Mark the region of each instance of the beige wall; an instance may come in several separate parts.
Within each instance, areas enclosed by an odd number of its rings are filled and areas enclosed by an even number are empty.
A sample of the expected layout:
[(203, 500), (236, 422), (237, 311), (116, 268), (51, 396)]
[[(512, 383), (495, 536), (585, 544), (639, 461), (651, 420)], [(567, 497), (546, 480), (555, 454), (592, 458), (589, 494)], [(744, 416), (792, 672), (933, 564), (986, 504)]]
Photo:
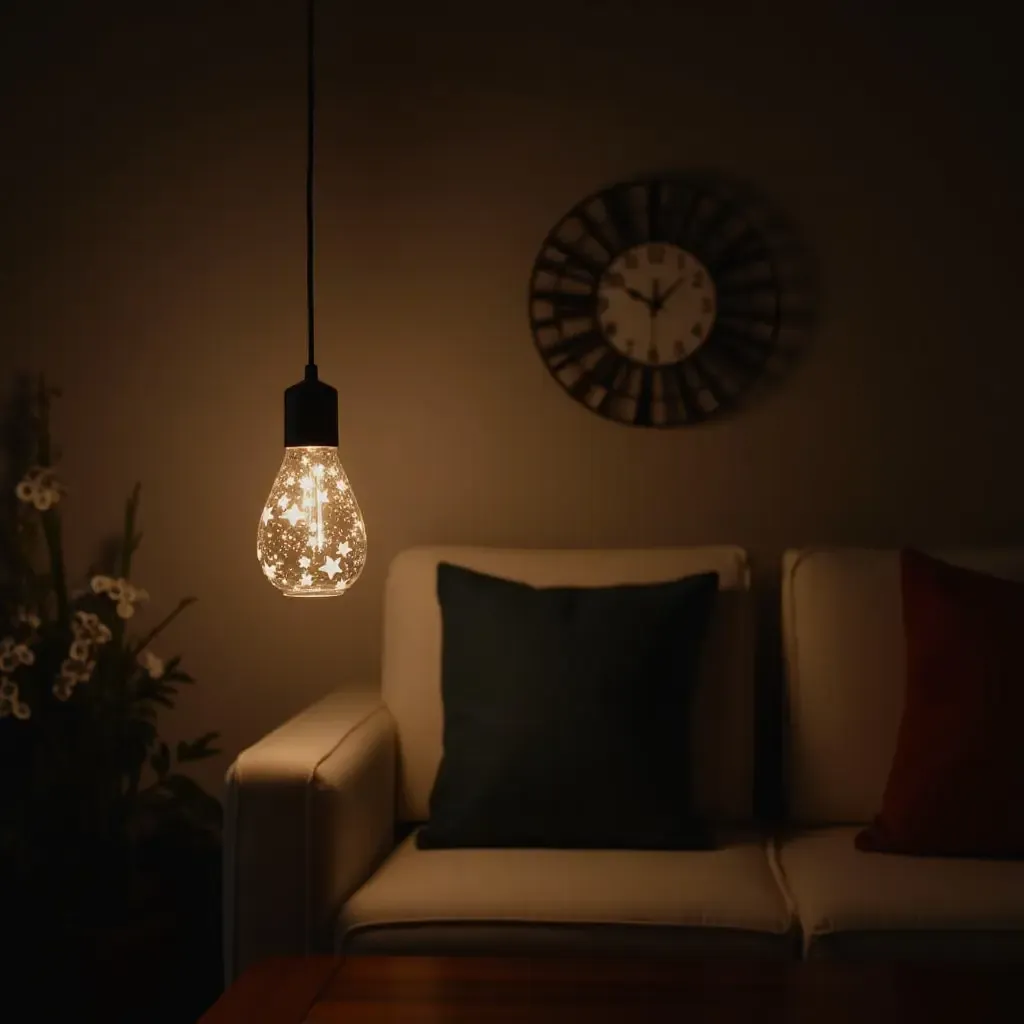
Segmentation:
[[(392, 554), (417, 542), (587, 546), (742, 542), (757, 556), (768, 611), (781, 548), (813, 541), (874, 543), (1019, 540), (1024, 522), (1021, 298), (1020, 82), (1003, 70), (1012, 40), (1008, 26), (817, 13), (724, 17), (695, 13), (691, 4), (619, 4), (426, 5), (404, 19), (323, 3), (318, 226), (319, 366), (341, 394), (342, 455), (367, 519), (371, 555), (361, 583), (343, 600), (287, 602), (262, 579), (253, 552), (258, 515), (281, 456), (281, 392), (303, 369), (303, 86), (301, 5), (297, 2), (168, 4), (13, 4), (2, 38), (2, 337), (4, 369), (43, 368), (67, 391), (56, 420), (66, 453), (70, 550), (80, 566), (135, 478), (144, 480), (140, 578), (161, 610), (185, 592), (201, 597), (164, 648), (181, 650), (202, 684), (169, 725), (172, 735), (221, 728), (229, 755), (334, 685), (374, 685), (378, 669), (382, 579)], [(753, 181), (796, 219), (817, 256), (823, 284), (820, 331), (805, 360), (778, 391), (736, 419), (686, 432), (637, 431), (609, 424), (574, 404), (549, 377), (532, 345), (525, 318), (525, 285), (538, 242), (563, 211), (586, 192), (624, 176), (692, 164), (718, 167)]]

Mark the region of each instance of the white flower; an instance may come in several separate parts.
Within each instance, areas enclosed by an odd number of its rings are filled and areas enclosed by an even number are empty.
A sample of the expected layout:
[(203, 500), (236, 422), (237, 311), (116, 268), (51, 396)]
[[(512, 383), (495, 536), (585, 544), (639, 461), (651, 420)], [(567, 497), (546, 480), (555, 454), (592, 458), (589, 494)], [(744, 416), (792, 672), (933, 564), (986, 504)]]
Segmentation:
[(264, 563), (262, 567), (265, 574), (268, 580), (273, 580), (276, 574), (277, 570), (275, 565), (268, 563)]
[(309, 568), (311, 564), (311, 559), (307, 556), (301, 556), (298, 563), (301, 568), (305, 569)]
[(77, 639), (71, 643), (69, 650), (69, 659), (73, 661), (83, 661), (87, 660), (90, 650), (90, 645), (87, 640)]
[[(112, 577), (101, 575), (97, 575), (91, 578), (90, 584), (94, 593), (99, 594), (108, 592), (115, 583), (115, 581)], [(77, 613), (78, 614), (86, 615), (83, 613)]]
[(307, 475), (301, 478), (300, 482), (300, 486), (305, 490), (311, 490), (314, 486), (314, 482), (312, 477)]
[(116, 605), (116, 613), (120, 618), (127, 619), (133, 616), (135, 611), (134, 604), (148, 600), (149, 596), (145, 588), (137, 587), (125, 578), (93, 577), (93, 589), (98, 593), (105, 593)]
[(160, 679), (163, 675), (165, 670), (164, 661), (147, 649), (139, 654), (138, 661), (152, 679)]
[(72, 622), (72, 627), (76, 640), (101, 644), (108, 642), (112, 639), (112, 633), (108, 626), (100, 620), (98, 615), (79, 610), (75, 612)]
[(343, 541), (345, 542), (340, 543), (337, 549), (337, 554), (344, 556), (348, 556), (351, 552), (351, 546), (348, 541)]
[(335, 585), (335, 589), (338, 591), (343, 591), (347, 589), (348, 585), (347, 581), (343, 580), (339, 580)]
[(56, 504), (59, 500), (61, 495), (61, 489), (55, 473), (51, 468), (37, 466), (31, 468), (23, 479), (16, 485), (15, 490), (16, 495), (20, 501), (34, 505), (37, 510), (44, 511)]
[(312, 585), (312, 576), (308, 573), (304, 573), (300, 579), (300, 583), (302, 586), (307, 587)]
[(288, 507), (290, 500), (288, 495), (282, 495), (278, 502), (278, 506), (282, 511)]
[(273, 516), (272, 508), (268, 504), (264, 509), (261, 517), (264, 524), (269, 523)]
[(59, 682), (72, 688), (78, 684), (89, 681), (96, 664), (94, 660), (86, 661), (77, 661), (70, 659), (65, 659), (61, 666)]
[(336, 486), (339, 491), (343, 493), (348, 489), (346, 482), (343, 480), (339, 480), (336, 482)]

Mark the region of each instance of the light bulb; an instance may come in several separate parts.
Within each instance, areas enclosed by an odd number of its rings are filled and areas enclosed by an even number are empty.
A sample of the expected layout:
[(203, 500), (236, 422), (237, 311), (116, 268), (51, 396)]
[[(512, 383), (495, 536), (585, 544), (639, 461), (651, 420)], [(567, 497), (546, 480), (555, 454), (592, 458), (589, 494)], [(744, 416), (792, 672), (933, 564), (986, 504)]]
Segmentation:
[(284, 458), (261, 515), (257, 540), (257, 557), (267, 579), (287, 596), (306, 597), (334, 596), (345, 592), (360, 575), (366, 560), (366, 534), (362, 514), (339, 458), (337, 447), (318, 445), (286, 447)]

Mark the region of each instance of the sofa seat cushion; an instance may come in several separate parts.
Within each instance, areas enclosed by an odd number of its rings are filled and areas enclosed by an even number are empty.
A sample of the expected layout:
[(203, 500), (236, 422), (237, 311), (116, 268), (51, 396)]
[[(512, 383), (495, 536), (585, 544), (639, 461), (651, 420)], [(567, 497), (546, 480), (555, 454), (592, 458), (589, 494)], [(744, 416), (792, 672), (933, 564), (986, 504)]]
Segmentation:
[(470, 952), (498, 954), (540, 948), (553, 950), (606, 949), (669, 953), (687, 950), (792, 955), (792, 919), (769, 862), (764, 841), (755, 838), (730, 840), (714, 851), (668, 851), (521, 849), (419, 849), (410, 835), (341, 909), (337, 938), (338, 949), (347, 952)]
[(856, 827), (836, 827), (801, 833), (778, 841), (778, 857), (782, 878), (800, 921), (807, 957), (841, 957), (895, 959), (1024, 959), (1024, 861), (923, 857), (863, 852), (855, 848)]

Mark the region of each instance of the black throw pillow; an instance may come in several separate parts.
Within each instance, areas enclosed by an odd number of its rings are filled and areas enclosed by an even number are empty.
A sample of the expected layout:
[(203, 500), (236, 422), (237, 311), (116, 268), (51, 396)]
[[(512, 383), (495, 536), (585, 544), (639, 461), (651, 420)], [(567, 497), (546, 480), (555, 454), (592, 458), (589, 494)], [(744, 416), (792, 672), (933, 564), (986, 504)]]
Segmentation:
[(663, 583), (592, 588), (537, 588), (444, 563), (438, 566), (438, 593), (442, 614), (443, 756), (431, 795), (429, 822), (416, 834), (419, 848), (520, 847), (619, 849), (698, 849), (710, 846), (709, 833), (697, 817), (691, 803), (690, 710), (700, 652), (717, 591), (718, 574), (711, 572)]

